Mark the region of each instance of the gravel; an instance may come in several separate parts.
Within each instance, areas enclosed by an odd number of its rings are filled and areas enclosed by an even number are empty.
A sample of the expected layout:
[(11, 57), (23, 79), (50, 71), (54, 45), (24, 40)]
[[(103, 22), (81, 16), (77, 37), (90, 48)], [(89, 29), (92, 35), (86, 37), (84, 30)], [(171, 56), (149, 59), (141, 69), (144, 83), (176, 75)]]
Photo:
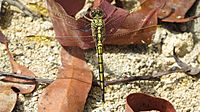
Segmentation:
[[(182, 33), (168, 30), (163, 27), (157, 29), (154, 39), (154, 43), (158, 44), (162, 41), (161, 53), (157, 52), (150, 52), (151, 49), (146, 46), (140, 45), (118, 46), (105, 46), (104, 60), (105, 68), (105, 79), (107, 80), (118, 79), (126, 77), (135, 76), (147, 75), (157, 71), (162, 71), (174, 65), (176, 65), (174, 59), (171, 57), (173, 46), (176, 46), (177, 53), (181, 58), (184, 61), (194, 67), (200, 68), (200, 42), (198, 41), (200, 37), (199, 29), (200, 19), (196, 19), (193, 23), (192, 28), (189, 32)], [(141, 92), (166, 99), (172, 103), (177, 111), (178, 112), (196, 112), (200, 111), (200, 83), (199, 79), (193, 78), (183, 73), (174, 73), (169, 75), (162, 77), (161, 81), (157, 82), (149, 81), (138, 81), (127, 84), (112, 85), (107, 87), (105, 95), (106, 103), (102, 107), (99, 88), (93, 87), (92, 88), (85, 107), (85, 112), (100, 112), (104, 111), (109, 112), (125, 112), (125, 99), (128, 94), (136, 92)], [(1, 30), (8, 38), (10, 41), (10, 50), (14, 55), (17, 62), (27, 67), (34, 72), (36, 76), (51, 79), (55, 79), (58, 71), (58, 67), (61, 65), (59, 53), (60, 53), (60, 44), (53, 38), (47, 40), (49, 41), (31, 41), (25, 36), (34, 35), (56, 36), (52, 28), (52, 24), (50, 21), (41, 19), (33, 20), (29, 17), (24, 17), (18, 12), (14, 12), (10, 24), (7, 28)], [(45, 87), (41, 84), (34, 93), (26, 95), (19, 95), (16, 107), (14, 112), (37, 112), (37, 105), (38, 99)], [(97, 59), (94, 48), (86, 51), (86, 58), (87, 62), (94, 74), (94, 79), (98, 79)], [(0, 43), (0, 71), (11, 71), (8, 59), (3, 45)], [(23, 0), (25, 4), (29, 2), (37, 2), (42, 0), (31, 1), (27, 0)], [(200, 10), (197, 6), (197, 12)]]

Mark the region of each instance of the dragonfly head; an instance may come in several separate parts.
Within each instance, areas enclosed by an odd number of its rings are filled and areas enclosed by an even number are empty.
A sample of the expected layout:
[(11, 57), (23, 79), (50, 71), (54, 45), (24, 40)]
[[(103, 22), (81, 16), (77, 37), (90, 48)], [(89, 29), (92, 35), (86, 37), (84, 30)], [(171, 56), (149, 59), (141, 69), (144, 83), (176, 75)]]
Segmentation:
[(103, 17), (103, 11), (99, 9), (95, 9), (91, 10), (91, 13), (90, 14), (92, 18), (99, 16), (97, 17)]

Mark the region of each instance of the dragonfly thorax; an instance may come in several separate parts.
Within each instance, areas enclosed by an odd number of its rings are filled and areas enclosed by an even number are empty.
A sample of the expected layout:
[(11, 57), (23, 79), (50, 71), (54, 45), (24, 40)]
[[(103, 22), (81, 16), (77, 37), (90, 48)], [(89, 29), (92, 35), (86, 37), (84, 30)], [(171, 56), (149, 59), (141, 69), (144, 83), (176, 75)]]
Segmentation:
[(101, 18), (93, 18), (92, 22), (93, 26), (97, 28), (98, 27), (103, 27), (104, 26), (103, 19)]

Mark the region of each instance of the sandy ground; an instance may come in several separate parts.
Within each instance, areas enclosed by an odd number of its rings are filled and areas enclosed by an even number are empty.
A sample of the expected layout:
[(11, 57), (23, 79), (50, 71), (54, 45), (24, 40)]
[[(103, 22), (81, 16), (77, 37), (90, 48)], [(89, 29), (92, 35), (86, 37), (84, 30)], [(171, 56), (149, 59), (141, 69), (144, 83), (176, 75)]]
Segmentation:
[[(200, 68), (200, 28), (200, 19), (196, 19), (195, 21), (180, 25), (174, 24), (161, 23), (162, 26), (158, 29), (154, 37), (154, 43), (158, 44), (162, 41), (163, 44), (160, 49), (162, 53), (159, 53), (157, 49), (153, 49), (146, 46), (137, 45), (121, 46), (105, 46), (104, 60), (105, 68), (105, 76), (106, 80), (117, 79), (137, 75), (147, 75), (157, 71), (162, 71), (176, 64), (172, 56), (172, 52), (173, 46), (177, 46), (177, 52), (183, 61), (194, 67)], [(163, 98), (171, 102), (174, 106), (177, 112), (200, 112), (200, 80), (189, 76), (183, 73), (174, 73), (169, 75), (162, 77), (161, 81), (157, 82), (147, 81), (138, 81), (127, 84), (114, 85), (106, 88), (105, 99), (106, 97), (106, 104), (102, 107), (99, 91), (99, 89), (93, 87), (89, 95), (85, 109), (85, 112), (96, 111), (117, 112), (123, 112), (125, 107), (125, 98), (128, 94), (136, 92), (142, 92), (151, 95)], [(61, 64), (59, 55), (60, 51), (60, 46), (55, 39), (45, 39), (41, 42), (35, 41), (31, 41), (25, 36), (32, 35), (37, 35), (54, 36), (53, 26), (50, 21), (39, 19), (32, 21), (31, 17), (23, 17), (17, 8), (11, 7), (14, 12), (12, 18), (7, 22), (9, 25), (1, 30), (6, 35), (10, 41), (10, 48), (16, 59), (20, 64), (24, 65), (34, 72), (38, 77), (42, 77), (52, 79), (56, 79), (57, 69)], [(43, 90), (42, 84), (33, 94), (23, 95), (20, 94), (14, 112), (36, 112), (38, 99)], [(95, 53), (95, 49), (90, 49), (85, 52), (88, 65), (89, 65), (94, 73), (94, 79), (97, 79), (98, 75), (97, 62), (97, 58)], [(7, 56), (3, 46), (0, 43), (0, 71), (9, 71), (11, 70)], [(191, 13), (200, 14), (200, 5), (197, 5)], [(180, 32), (175, 28), (184, 29), (184, 32)], [(24, 0), (24, 4), (34, 1)]]

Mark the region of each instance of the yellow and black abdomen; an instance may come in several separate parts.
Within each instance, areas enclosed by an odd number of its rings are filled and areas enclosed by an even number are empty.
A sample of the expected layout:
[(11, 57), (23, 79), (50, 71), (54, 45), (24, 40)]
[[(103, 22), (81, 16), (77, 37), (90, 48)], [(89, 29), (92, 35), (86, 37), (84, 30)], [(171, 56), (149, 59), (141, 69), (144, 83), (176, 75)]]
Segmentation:
[[(98, 59), (99, 71), (100, 85), (102, 92), (102, 100), (104, 101), (105, 100), (104, 95), (104, 90), (105, 92), (104, 87), (104, 74), (103, 59), (103, 48), (102, 39), (103, 37), (102, 36), (104, 35), (100, 34), (102, 35), (98, 34), (97, 38), (100, 38), (98, 39), (97, 40), (97, 47)], [(99, 30), (98, 33), (100, 33)]]

